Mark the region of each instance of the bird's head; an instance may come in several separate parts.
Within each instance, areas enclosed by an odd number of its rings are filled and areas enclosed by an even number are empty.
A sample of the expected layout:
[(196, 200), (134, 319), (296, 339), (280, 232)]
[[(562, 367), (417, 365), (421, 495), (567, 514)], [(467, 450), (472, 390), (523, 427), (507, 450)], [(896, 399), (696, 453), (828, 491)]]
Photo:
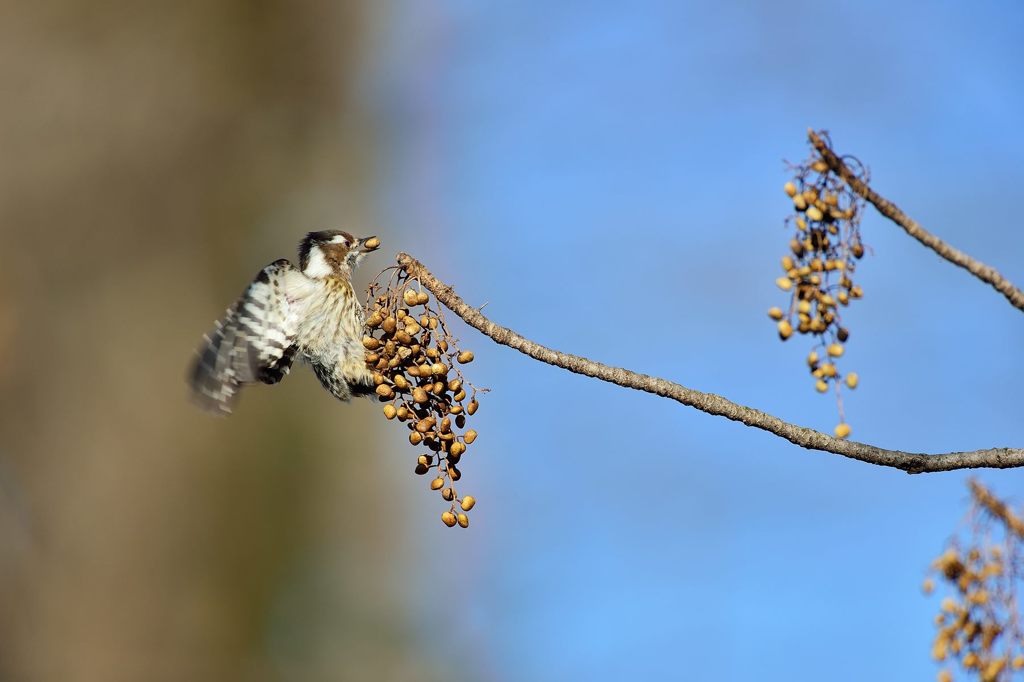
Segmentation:
[(312, 278), (338, 277), (347, 278), (351, 276), (352, 271), (366, 254), (377, 249), (381, 241), (375, 237), (356, 238), (346, 232), (338, 230), (310, 232), (301, 242), (299, 248), (299, 258), (300, 268), (305, 275)]

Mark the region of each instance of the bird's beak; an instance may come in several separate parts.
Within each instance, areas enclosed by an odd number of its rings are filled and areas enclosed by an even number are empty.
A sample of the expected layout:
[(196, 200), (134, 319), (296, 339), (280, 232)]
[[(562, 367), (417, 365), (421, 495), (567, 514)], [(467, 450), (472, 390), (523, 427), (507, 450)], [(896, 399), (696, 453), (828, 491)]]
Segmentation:
[(372, 252), (380, 247), (381, 241), (377, 236), (370, 236), (359, 240), (358, 244), (361, 252), (366, 253)]

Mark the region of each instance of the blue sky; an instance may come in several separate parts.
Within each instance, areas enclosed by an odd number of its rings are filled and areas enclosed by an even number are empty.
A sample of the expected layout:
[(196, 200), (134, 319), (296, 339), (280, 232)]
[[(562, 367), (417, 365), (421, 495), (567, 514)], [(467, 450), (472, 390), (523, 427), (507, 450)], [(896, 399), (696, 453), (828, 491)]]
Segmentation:
[[(1024, 10), (1019, 3), (588, 3), (395, 1), (381, 22), (363, 88), (386, 142), (377, 161), (377, 219), (389, 235), (496, 320), (548, 345), (678, 381), (825, 431), (835, 425), (835, 402), (815, 393), (802, 363), (809, 344), (799, 338), (780, 344), (764, 311), (784, 299), (772, 283), (787, 245), (784, 159), (803, 159), (807, 126), (829, 129), (839, 152), (857, 154), (871, 169), (875, 187), (944, 239), (1024, 283), (1024, 236), (1018, 204), (1024, 184)], [(424, 524), (421, 571), (444, 584), (459, 575), (455, 594), (422, 594), (424, 645), (467, 679), (538, 680), (650, 678), (703, 680), (930, 679), (936, 670), (927, 653), (935, 604), (917, 591), (922, 575), (966, 510), (965, 473), (913, 477), (810, 451), (731, 422), (544, 366), (465, 330), (465, 345), (477, 351), (471, 378), (492, 388), (476, 418), (480, 445), (464, 467), (466, 490), (480, 499), (469, 533)], [(856, 439), (887, 447), (929, 452), (1024, 444), (1020, 397), (1024, 375), (1024, 318), (997, 294), (940, 259), (869, 210), (863, 236), (876, 253), (857, 272), (866, 297), (846, 314), (852, 334), (843, 364), (863, 380), (846, 405)], [(1018, 503), (1022, 498), (1023, 472), (981, 472), (981, 479)]]

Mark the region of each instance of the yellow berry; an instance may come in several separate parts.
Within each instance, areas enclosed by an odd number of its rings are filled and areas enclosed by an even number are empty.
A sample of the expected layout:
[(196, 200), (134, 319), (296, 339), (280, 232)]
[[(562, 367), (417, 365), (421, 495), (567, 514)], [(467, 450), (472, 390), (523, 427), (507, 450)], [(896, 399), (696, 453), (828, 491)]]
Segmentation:
[(854, 372), (851, 372), (846, 375), (845, 382), (847, 386), (851, 389), (856, 388), (859, 382), (858, 374)]
[(457, 523), (457, 519), (454, 513), (447, 511), (441, 514), (442, 521), (445, 525), (449, 527), (453, 527)]
[(479, 404), (474, 398), (467, 404), (466, 411), (469, 415), (473, 415), (477, 411)]
[(372, 237), (367, 239), (363, 243), (363, 247), (367, 249), (372, 250), (378, 248), (381, 244), (381, 240), (376, 237)]
[(838, 357), (842, 356), (844, 352), (844, 348), (840, 343), (834, 343), (829, 345), (827, 349), (828, 354), (833, 357)]
[(785, 271), (789, 271), (793, 268), (795, 264), (793, 259), (790, 255), (785, 255), (781, 260), (782, 269)]
[(472, 362), (474, 358), (474, 354), (470, 351), (463, 351), (458, 354), (457, 358), (458, 362), (462, 364), (466, 364)]
[(443, 477), (437, 477), (431, 481), (430, 486), (431, 490), (438, 490), (444, 487), (445, 481)]
[(785, 193), (790, 197), (794, 197), (797, 193), (797, 188), (795, 184), (791, 181), (785, 183), (784, 188)]
[(793, 197), (794, 206), (797, 210), (802, 211), (807, 208), (807, 202), (802, 194), (798, 194)]
[(403, 295), (403, 299), (407, 306), (412, 306), (417, 304), (417, 292), (411, 289), (406, 289)]
[(922, 586), (922, 591), (926, 594), (930, 594), (934, 589), (934, 581), (930, 578), (928, 578), (923, 581)]
[(825, 173), (828, 169), (828, 165), (824, 160), (818, 159), (811, 164), (811, 169), (818, 173)]
[(835, 427), (834, 432), (837, 438), (844, 439), (848, 437), (851, 432), (851, 428), (848, 424), (844, 423), (840, 423)]
[(788, 320), (783, 320), (777, 323), (778, 334), (783, 341), (787, 339), (793, 334), (792, 326)]
[(776, 307), (769, 308), (768, 315), (772, 320), (781, 320), (783, 316), (783, 312), (780, 308)]
[(475, 505), (476, 501), (474, 497), (466, 495), (462, 500), (460, 505), (463, 511), (468, 511), (472, 509)]
[(389, 420), (393, 419), (397, 414), (397, 409), (391, 404), (386, 404), (383, 409), (385, 417)]
[(783, 291), (787, 291), (791, 290), (792, 286), (792, 281), (787, 277), (780, 277), (775, 280), (776, 285)]
[(477, 436), (477, 432), (471, 428), (470, 430), (466, 431), (464, 435), (464, 440), (466, 444), (472, 444), (475, 440)]
[(824, 216), (821, 210), (815, 206), (811, 206), (807, 209), (806, 214), (809, 219), (813, 221), (819, 221), (823, 220)]
[(459, 513), (457, 516), (457, 521), (459, 525), (463, 528), (467, 528), (469, 525), (469, 519), (467, 515), (463, 513)]
[(824, 380), (820, 379), (815, 382), (815, 387), (818, 392), (823, 393), (827, 391), (828, 387), (827, 383)]
[(813, 366), (817, 364), (819, 360), (819, 357), (817, 353), (813, 351), (807, 355), (807, 362), (809, 366)]

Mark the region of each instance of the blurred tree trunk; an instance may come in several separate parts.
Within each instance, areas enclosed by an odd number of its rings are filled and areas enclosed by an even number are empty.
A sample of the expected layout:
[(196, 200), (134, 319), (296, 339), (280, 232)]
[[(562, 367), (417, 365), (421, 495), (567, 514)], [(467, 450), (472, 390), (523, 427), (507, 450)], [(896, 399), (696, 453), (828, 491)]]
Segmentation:
[(305, 230), (365, 223), (373, 130), (353, 93), (372, 6), (358, 2), (190, 0), (175, 3), (56, 0), (0, 4), (0, 212), (4, 261), (0, 274), (0, 627), (0, 678), (61, 680), (422, 679), (431, 675), (417, 666), (401, 576), (379, 568), (406, 564), (397, 511), (371, 507), (379, 469), (366, 454), (372, 436), (362, 424), (373, 404), (345, 406), (328, 398), (303, 371), (272, 390), (250, 389), (231, 420), (214, 420), (188, 406), (183, 373), (200, 335), (265, 262), (291, 254)]

